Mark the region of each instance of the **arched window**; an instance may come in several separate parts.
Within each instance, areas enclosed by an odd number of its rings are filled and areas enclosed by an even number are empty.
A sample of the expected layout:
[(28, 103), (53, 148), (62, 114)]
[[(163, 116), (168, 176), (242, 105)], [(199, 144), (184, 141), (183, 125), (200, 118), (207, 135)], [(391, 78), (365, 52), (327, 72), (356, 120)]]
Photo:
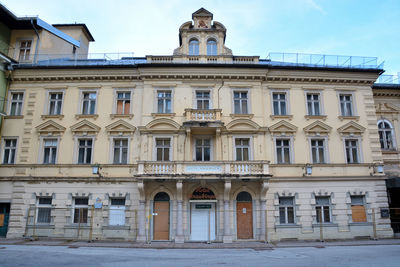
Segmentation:
[(395, 148), (394, 143), (394, 133), (393, 128), (389, 121), (385, 120), (380, 120), (382, 121), (378, 121), (378, 125), (379, 135), (381, 147), (382, 149), (391, 150)]
[(198, 56), (199, 54), (199, 41), (196, 39), (191, 39), (189, 42), (189, 55), (194, 56)]
[(209, 39), (207, 42), (207, 55), (212, 56), (218, 55), (217, 54), (217, 42), (213, 39)]

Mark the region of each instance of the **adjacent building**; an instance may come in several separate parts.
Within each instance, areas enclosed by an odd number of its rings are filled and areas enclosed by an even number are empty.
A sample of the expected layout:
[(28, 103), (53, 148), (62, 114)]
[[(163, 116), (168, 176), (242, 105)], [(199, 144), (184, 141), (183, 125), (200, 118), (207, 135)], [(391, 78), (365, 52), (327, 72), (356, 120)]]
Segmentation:
[[(7, 55), (20, 63), (12, 65), (8, 94), (7, 112), (2, 129), (0, 179), (0, 201), (10, 206), (7, 237), (40, 236), (55, 238), (106, 239), (123, 239), (136, 241), (167, 240), (178, 242), (197, 241), (278, 240), (293, 239), (305, 240), (364, 237), (393, 237), (389, 217), (380, 211), (388, 209), (380, 136), (372, 86), (383, 70), (375, 61), (356, 58), (346, 62), (365, 62), (358, 64), (337, 64), (342, 59), (323, 57), (314, 64), (291, 61), (274, 58), (261, 59), (257, 56), (236, 56), (225, 46), (226, 32), (224, 25), (213, 20), (213, 14), (202, 8), (192, 14), (192, 19), (179, 28), (179, 46), (170, 56), (123, 57), (115, 60), (87, 59), (88, 43), (94, 40), (83, 24), (42, 27), (40, 36), (33, 29), (11, 32), (10, 44), (19, 44), (19, 52)], [(29, 58), (20, 58), (24, 40), (31, 40)], [(45, 52), (39, 47), (54, 47)], [(57, 29), (54, 34), (48, 29)]]

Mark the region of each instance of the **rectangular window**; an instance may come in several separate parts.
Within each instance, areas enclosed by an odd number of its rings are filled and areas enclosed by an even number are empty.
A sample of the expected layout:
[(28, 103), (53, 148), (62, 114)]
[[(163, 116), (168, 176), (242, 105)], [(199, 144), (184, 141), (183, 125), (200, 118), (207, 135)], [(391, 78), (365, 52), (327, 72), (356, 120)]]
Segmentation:
[(279, 200), (279, 214), (280, 224), (294, 224), (294, 198), (292, 197), (280, 197)]
[(10, 96), (10, 110), (9, 115), (12, 116), (17, 116), (22, 115), (23, 100), (24, 94), (23, 92), (19, 92), (17, 93), (11, 93)]
[(156, 138), (156, 160), (159, 161), (170, 161), (170, 156), (171, 142), (170, 138)]
[(157, 94), (157, 112), (160, 113), (171, 113), (172, 111), (172, 95), (171, 91), (158, 91)]
[(286, 93), (274, 93), (272, 94), (273, 102), (273, 114), (276, 115), (287, 115), (287, 108), (286, 97)]
[(367, 220), (365, 206), (364, 196), (351, 196), (351, 200), (352, 216), (352, 221), (355, 222), (367, 222)]
[(210, 139), (196, 139), (195, 144), (196, 157), (196, 161), (210, 161), (211, 151), (211, 143)]
[(345, 142), (346, 158), (346, 162), (349, 163), (360, 163), (359, 156), (359, 147), (358, 140), (352, 139), (346, 139)]
[(82, 95), (83, 99), (82, 100), (82, 114), (88, 115), (92, 115), (95, 114), (96, 110), (96, 103), (97, 93), (95, 92), (83, 92)]
[(320, 100), (320, 94), (310, 93), (308, 94), (307, 95), (307, 103), (308, 115), (313, 116), (317, 116), (321, 115), (320, 105), (321, 107)]
[(44, 147), (43, 156), (43, 163), (46, 164), (55, 164), (56, 162), (57, 149), (58, 141), (57, 139), (44, 139), (43, 142), (43, 149)]
[(39, 197), (37, 200), (37, 223), (49, 224), (51, 222), (51, 218), (52, 198), (50, 197)]
[(113, 163), (116, 164), (127, 164), (128, 154), (128, 139), (124, 138), (126, 139), (114, 139), (113, 159)]
[(111, 203), (109, 211), (109, 225), (125, 225), (125, 198), (113, 198), (109, 201), (111, 201)]
[(329, 223), (331, 222), (330, 209), (330, 197), (315, 197), (316, 203), (316, 219), (317, 223), (323, 222), (321, 223)]
[(125, 115), (130, 114), (131, 102), (131, 92), (120, 92), (118, 91), (117, 93), (116, 114), (120, 114)]
[(51, 115), (60, 115), (61, 113), (63, 98), (63, 93), (49, 93), (49, 103), (48, 114)]
[(237, 114), (248, 114), (248, 93), (246, 92), (235, 91), (234, 94), (234, 113)]
[(79, 224), (77, 223), (86, 224), (88, 221), (88, 198), (83, 198), (85, 197), (79, 198), (78, 197), (74, 199), (74, 206), (73, 219), (73, 223)]
[(326, 163), (325, 158), (325, 140), (321, 139), (311, 139), (311, 147), (312, 159), (312, 163)]
[(4, 143), (3, 160), (3, 164), (14, 164), (16, 160), (16, 153), (17, 143), (17, 139), (4, 139)]
[(250, 139), (248, 138), (235, 138), (235, 142), (236, 158), (237, 161), (247, 161), (249, 160), (250, 150)]
[(339, 95), (340, 101), (341, 115), (344, 116), (352, 116), (354, 115), (353, 106), (353, 98), (352, 94), (341, 94)]
[(92, 160), (93, 140), (91, 139), (78, 139), (78, 164), (90, 164)]
[(24, 40), (20, 42), (19, 55), (19, 57), (18, 58), (20, 62), (27, 61), (30, 59), (30, 55), (32, 42), (31, 40)]
[(204, 110), (210, 109), (210, 92), (208, 91), (196, 91), (196, 99), (197, 109)]
[(290, 148), (290, 139), (276, 139), (276, 147), (277, 163), (279, 163), (284, 164), (291, 163)]

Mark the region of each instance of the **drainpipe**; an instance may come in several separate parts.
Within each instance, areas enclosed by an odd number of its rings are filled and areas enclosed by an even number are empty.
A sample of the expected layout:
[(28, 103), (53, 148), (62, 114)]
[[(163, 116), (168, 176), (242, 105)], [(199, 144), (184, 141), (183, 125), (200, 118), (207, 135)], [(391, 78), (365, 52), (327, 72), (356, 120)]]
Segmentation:
[(37, 36), (37, 40), (36, 44), (35, 53), (33, 61), (33, 63), (36, 63), (37, 59), (38, 52), (40, 40), (39, 34), (37, 30), (34, 25), (33, 20), (34, 19), (31, 19), (31, 23), (34, 30)]
[(223, 79), (220, 87), (219, 87), (217, 91), (218, 93), (218, 100), (217, 98), (218, 102), (218, 109), (220, 109), (220, 89), (224, 86), (224, 82)]

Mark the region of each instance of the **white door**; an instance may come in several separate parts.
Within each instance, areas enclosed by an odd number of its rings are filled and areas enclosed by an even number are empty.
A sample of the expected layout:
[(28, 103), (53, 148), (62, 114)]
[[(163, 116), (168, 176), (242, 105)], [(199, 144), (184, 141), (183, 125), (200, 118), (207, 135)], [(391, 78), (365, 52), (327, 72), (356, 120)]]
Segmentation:
[(191, 240), (196, 241), (202, 241), (215, 240), (215, 203), (191, 203)]

